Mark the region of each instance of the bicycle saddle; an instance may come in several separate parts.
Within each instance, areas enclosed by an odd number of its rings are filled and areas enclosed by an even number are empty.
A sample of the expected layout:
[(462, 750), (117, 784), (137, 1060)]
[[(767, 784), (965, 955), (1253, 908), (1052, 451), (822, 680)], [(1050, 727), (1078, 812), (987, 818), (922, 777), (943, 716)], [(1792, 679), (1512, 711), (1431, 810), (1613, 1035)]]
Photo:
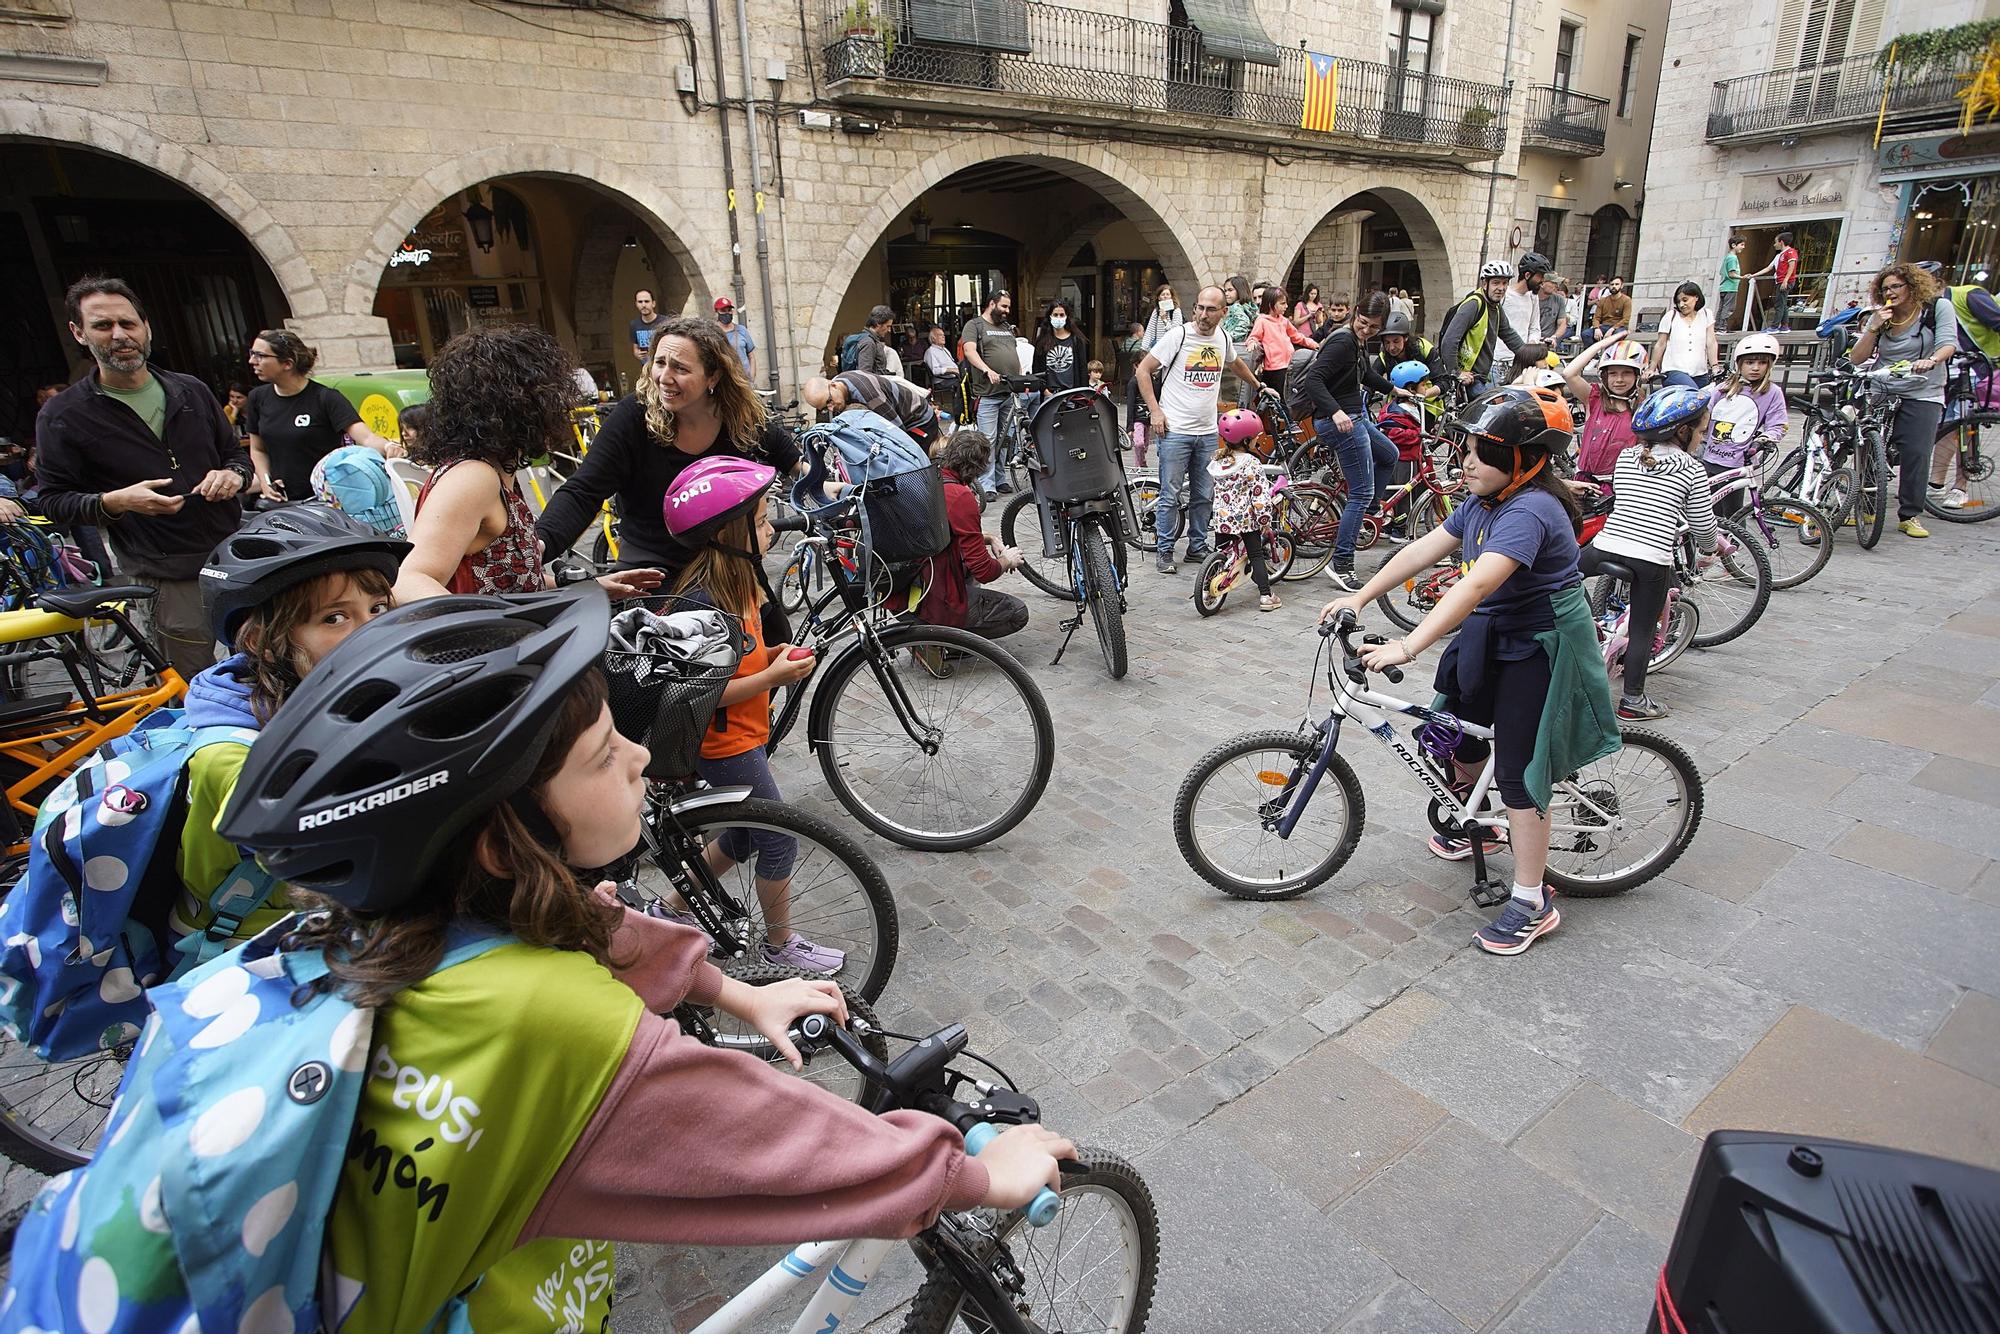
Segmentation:
[(1600, 556), (1592, 573), (1599, 576), (1604, 576), (1630, 584), (1636, 582), (1634, 574), (1630, 567), (1620, 562)]
[(135, 585), (80, 586), (42, 592), (37, 599), (38, 607), (76, 619), (85, 619), (109, 604), (154, 598), (156, 591), (152, 586)]

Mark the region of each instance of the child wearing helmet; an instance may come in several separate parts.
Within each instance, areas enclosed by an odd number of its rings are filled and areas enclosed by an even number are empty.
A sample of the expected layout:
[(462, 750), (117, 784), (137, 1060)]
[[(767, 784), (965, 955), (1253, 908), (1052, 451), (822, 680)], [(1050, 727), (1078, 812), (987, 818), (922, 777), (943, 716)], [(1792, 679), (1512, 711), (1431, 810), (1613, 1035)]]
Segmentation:
[[(217, 895), (242, 860), (237, 848), (214, 832), (215, 820), (232, 793), (249, 750), (249, 741), (324, 657), (349, 634), (390, 608), (396, 570), (411, 544), (381, 534), (323, 504), (306, 501), (259, 514), (213, 550), (199, 580), (214, 639), (232, 652), (189, 682), (183, 721), (189, 728), (234, 727), (246, 733), (242, 744), (223, 742), (194, 749), (186, 768), (186, 810), (175, 863), (182, 889), (169, 913), (169, 927), (183, 940), (217, 922)], [(229, 936), (245, 940), (290, 911), (276, 894), (252, 912), (234, 912), (221, 924)]]
[[(1644, 346), (1627, 338), (1623, 329), (1613, 329), (1587, 347), (1562, 368), (1562, 376), (1571, 393), (1585, 404), (1585, 419), (1579, 437), (1577, 464), (1578, 473), (1603, 478), (1612, 474), (1621, 453), (1633, 445), (1632, 417), (1640, 401), (1640, 379), (1647, 355)], [(1595, 360), (1599, 381), (1594, 385), (1585, 380), (1582, 372)]]
[[(323, 1294), (330, 1328), (371, 1329), (607, 1327), (614, 1252), (588, 1242), (718, 1245), (787, 1244), (823, 1237), (910, 1237), (946, 1210), (1025, 1205), (1075, 1147), (1040, 1127), (1008, 1129), (973, 1160), (948, 1121), (905, 1111), (876, 1116), (810, 1083), (686, 1036), (665, 1015), (686, 1000), (739, 1016), (795, 1061), (787, 1026), (806, 1013), (846, 1017), (836, 986), (799, 978), (754, 988), (715, 969), (702, 932), (625, 908), (582, 869), (613, 863), (640, 841), (646, 750), (616, 733), (596, 663), (607, 644), (608, 604), (595, 589), (577, 593), (430, 599), (392, 612), (351, 637), (268, 725), (220, 828), (288, 879), (319, 894), (322, 911), (295, 920), (281, 947), (288, 958), (323, 957), (324, 983), (372, 1014), (349, 1070), (366, 1069), (352, 1126), (359, 1151), (347, 1156), (326, 1222)], [(383, 783), (411, 794), (321, 819), (342, 797)], [(391, 1161), (413, 1166), (398, 1190), (382, 1189)], [(488, 947), (439, 972), (448, 946)], [(167, 1091), (128, 1080), (124, 1098), (160, 1098)], [(364, 713), (336, 707), (363, 694), (383, 704)], [(552, 1291), (579, 1308), (567, 1317), (549, 1315)], [(138, 1228), (128, 1250), (169, 1241)], [(179, 1279), (170, 1253), (145, 1271)], [(411, 1081), (445, 1095), (413, 1099)], [(231, 1154), (208, 1160), (228, 1174)]]
[(1242, 539), (1248, 552), (1252, 578), (1258, 590), (1260, 611), (1275, 611), (1282, 605), (1273, 588), (1267, 565), (1264, 532), (1271, 522), (1272, 494), (1253, 445), (1262, 428), (1261, 418), (1254, 412), (1239, 408), (1223, 414), (1218, 422), (1218, 449), (1206, 469), (1214, 481), (1214, 520), (1217, 533)]
[[(1399, 486), (1408, 481), (1422, 453), (1426, 433), (1434, 429), (1441, 414), (1441, 389), (1431, 378), (1431, 368), (1421, 360), (1408, 360), (1393, 366), (1388, 376), (1392, 386), (1413, 396), (1390, 398), (1378, 413), (1377, 421), (1383, 433), (1397, 448), (1398, 460), (1391, 475), (1391, 486)], [(1386, 535), (1392, 543), (1401, 543), (1407, 536), (1407, 505), (1401, 505), (1393, 511)]]
[(1650, 657), (1664, 645), (1667, 596), (1680, 529), (1686, 527), (1704, 554), (1717, 547), (1717, 525), (1706, 472), (1690, 452), (1705, 436), (1709, 399), (1704, 391), (1688, 386), (1668, 386), (1653, 394), (1631, 418), (1641, 447), (1619, 454), (1615, 464), (1613, 508), (1602, 531), (1582, 553), (1580, 565), (1586, 575), (1595, 575), (1609, 558), (1632, 575), (1628, 621), (1630, 642), (1624, 657), (1622, 692), (1617, 709), (1620, 720), (1641, 721), (1667, 717), (1667, 709), (1645, 694), (1645, 680)]
[[(1766, 449), (1777, 449), (1785, 436), (1789, 415), (1785, 395), (1771, 373), (1781, 349), (1776, 337), (1760, 333), (1743, 336), (1731, 351), (1732, 373), (1707, 391), (1710, 403), (1709, 429), (1700, 455), (1711, 476), (1746, 465)], [(1720, 513), (1726, 518), (1744, 503), (1741, 492), (1725, 499)]]
[[(813, 655), (792, 656), (790, 644), (767, 645), (763, 636), (761, 556), (775, 538), (765, 513), (768, 490), (777, 473), (768, 465), (732, 456), (709, 456), (681, 471), (662, 503), (667, 534), (691, 552), (673, 587), (673, 593), (708, 604), (740, 620), (751, 645), (723, 693), (697, 762), (697, 774), (712, 786), (749, 786), (760, 799), (783, 800), (765, 755), (770, 735), (770, 692), (811, 675)], [(796, 840), (775, 831), (730, 830), (707, 851), (716, 871), (756, 857), (756, 884), (767, 934), (759, 949), (767, 962), (831, 976), (845, 966), (844, 952), (809, 941), (790, 926), (790, 883), (797, 852)]]
[[(1577, 504), (1549, 466), (1553, 456), (1568, 450), (1573, 421), (1565, 399), (1552, 390), (1509, 387), (1478, 398), (1459, 416), (1466, 443), (1465, 477), (1472, 499), (1452, 510), (1444, 525), (1404, 547), (1356, 593), (1326, 604), (1322, 620), (1346, 611), (1359, 615), (1369, 602), (1445, 560), (1458, 559), (1466, 573), (1409, 634), (1365, 651), (1364, 662), (1374, 671), (1409, 661), (1457, 630), (1434, 678), (1442, 709), (1492, 728), (1495, 781), (1505, 807), (1515, 870), (1511, 899), (1496, 920), (1477, 932), (1477, 944), (1491, 954), (1517, 955), (1561, 921), (1543, 883), (1551, 832), (1548, 808), (1554, 780), (1617, 750), (1621, 743), (1579, 565)], [(1485, 761), (1489, 743), (1467, 739), (1456, 748), (1457, 782), (1470, 784)], [(1438, 835), (1430, 841), (1433, 854), (1453, 861), (1473, 855), (1472, 841)]]

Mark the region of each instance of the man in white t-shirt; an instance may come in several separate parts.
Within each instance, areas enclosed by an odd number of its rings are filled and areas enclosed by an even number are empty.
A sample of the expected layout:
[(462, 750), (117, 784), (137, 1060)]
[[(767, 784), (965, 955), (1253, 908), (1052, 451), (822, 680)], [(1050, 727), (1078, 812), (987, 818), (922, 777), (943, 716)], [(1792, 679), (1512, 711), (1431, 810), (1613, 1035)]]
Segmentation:
[[(1216, 448), (1219, 390), (1225, 369), (1256, 391), (1261, 382), (1219, 325), (1226, 308), (1220, 286), (1203, 286), (1188, 320), (1165, 331), (1134, 369), (1137, 388), (1154, 424), (1159, 489), (1156, 518), (1158, 536), (1157, 569), (1164, 574), (1174, 574), (1174, 531), (1183, 478), (1189, 487), (1187, 559), (1197, 562), (1206, 556), (1213, 485), (1207, 466)], [(1164, 371), (1157, 393), (1153, 378)]]
[[(1522, 255), (1517, 265), (1517, 277), (1507, 286), (1501, 305), (1508, 322), (1526, 343), (1540, 342), (1547, 331), (1541, 319), (1540, 298), (1549, 262), (1539, 254), (1531, 251)], [(1491, 380), (1495, 384), (1506, 384), (1512, 379), (1513, 359), (1511, 350), (1503, 344), (1495, 352)]]

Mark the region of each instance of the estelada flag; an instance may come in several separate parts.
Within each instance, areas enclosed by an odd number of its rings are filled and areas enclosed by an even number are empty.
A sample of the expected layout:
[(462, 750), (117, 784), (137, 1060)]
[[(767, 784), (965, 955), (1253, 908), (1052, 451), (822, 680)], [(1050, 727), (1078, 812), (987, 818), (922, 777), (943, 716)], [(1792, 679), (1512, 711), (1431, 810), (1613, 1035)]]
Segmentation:
[(1300, 126), (1306, 130), (1334, 131), (1337, 93), (1337, 62), (1334, 56), (1308, 51), (1308, 63), (1305, 74), (1305, 83)]

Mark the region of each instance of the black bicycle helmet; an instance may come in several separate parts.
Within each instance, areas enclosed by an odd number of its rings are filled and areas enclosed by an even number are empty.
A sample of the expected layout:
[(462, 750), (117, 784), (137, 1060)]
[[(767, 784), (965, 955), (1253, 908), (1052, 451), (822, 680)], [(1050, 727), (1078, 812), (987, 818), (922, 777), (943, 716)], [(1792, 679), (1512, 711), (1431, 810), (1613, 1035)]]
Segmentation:
[(1516, 266), (1517, 276), (1524, 276), (1530, 273), (1547, 274), (1551, 268), (1550, 260), (1535, 250), (1521, 254)]
[(394, 909), (429, 888), (443, 853), (472, 822), (521, 790), (540, 761), (562, 704), (575, 683), (598, 661), (608, 638), (609, 604), (602, 588), (587, 584), (558, 593), (437, 597), (391, 610), (355, 631), (324, 659), (265, 726), (247, 759), (217, 828), (224, 840), (252, 849), (267, 869), (288, 883), (363, 913)]
[(1574, 430), (1574, 416), (1560, 392), (1544, 387), (1510, 386), (1490, 391), (1469, 403), (1458, 416), (1457, 425), (1474, 445), (1489, 445), (1510, 452), (1510, 482), (1489, 501), (1498, 505), (1524, 486), (1545, 466), (1548, 455), (1566, 451)]
[(201, 592), (215, 638), (232, 647), (243, 616), (281, 593), (330, 572), (375, 569), (393, 581), (412, 544), (381, 534), (325, 504), (316, 501), (290, 504), (257, 515), (216, 547), (201, 571)]

